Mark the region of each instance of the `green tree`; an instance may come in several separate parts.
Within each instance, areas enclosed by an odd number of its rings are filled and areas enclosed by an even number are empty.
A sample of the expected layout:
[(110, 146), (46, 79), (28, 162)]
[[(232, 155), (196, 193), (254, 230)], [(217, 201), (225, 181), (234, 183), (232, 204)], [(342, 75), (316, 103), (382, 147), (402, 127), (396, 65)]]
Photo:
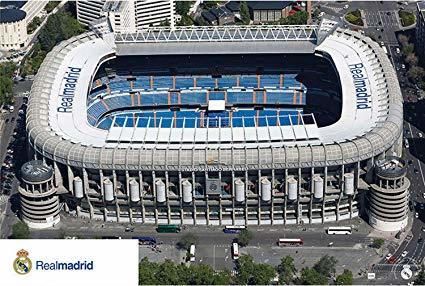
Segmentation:
[(158, 281), (158, 284), (165, 285), (178, 285), (182, 284), (180, 280), (180, 275), (181, 275), (176, 266), (171, 260), (167, 259), (164, 262), (159, 265), (158, 272), (156, 273), (156, 277)]
[(19, 221), (12, 226), (12, 233), (11, 238), (14, 239), (28, 239), (30, 234), (29, 228), (28, 228), (27, 224), (21, 221)]
[(415, 66), (417, 65), (419, 61), (416, 55), (414, 54), (416, 53), (410, 53), (412, 54), (408, 54), (405, 58), (405, 62), (411, 66)]
[(372, 243), (371, 246), (373, 248), (380, 249), (383, 245), (385, 242), (385, 240), (381, 238), (375, 238)]
[(321, 257), (319, 261), (313, 266), (313, 269), (317, 271), (320, 274), (326, 277), (328, 277), (332, 276), (330, 275), (335, 273), (335, 267), (337, 263), (337, 260), (332, 256), (326, 255), (322, 257)]
[(70, 13), (66, 12), (59, 12), (55, 14), (50, 16), (44, 28), (40, 33), (39, 37), (38, 37), (42, 50), (46, 51), (50, 51), (55, 45), (64, 40), (80, 34), (86, 30), (83, 27)]
[(8, 77), (0, 76), (0, 105), (3, 104), (9, 104), (11, 103), (13, 98), (12, 91), (13, 87), (13, 83), (12, 79)]
[(212, 1), (208, 0), (210, 1), (203, 1), (201, 5), (202, 8), (206, 10), (208, 10), (212, 8), (217, 7), (220, 3), (222, 1), (218, 1), (210, 0)]
[(42, 22), (42, 19), (41, 21), (40, 17), (34, 17), (32, 21), (27, 25), (27, 30), (29, 34), (31, 34), (39, 27)]
[(425, 272), (423, 266), (416, 277), (416, 279), (414, 281), (414, 285), (425, 285)]
[(336, 284), (339, 285), (352, 285), (353, 283), (353, 275), (351, 271), (346, 269), (345, 268), (342, 274), (337, 276), (336, 280)]
[(240, 4), (240, 14), (242, 22), (246, 25), (250, 23), (250, 15), (248, 6), (246, 2), (247, 1), (241, 1)]
[(304, 25), (307, 23), (308, 17), (308, 13), (305, 11), (299, 11), (294, 14), (290, 16), (283, 18), (280, 19), (279, 23), (282, 25)]
[(157, 263), (149, 262), (147, 258), (146, 257), (141, 260), (141, 261), (139, 265), (139, 285), (155, 285), (159, 284), (159, 283), (156, 277), (156, 273), (158, 272), (159, 266)]
[(190, 245), (192, 244), (196, 244), (198, 240), (197, 236), (191, 233), (186, 233), (188, 234), (183, 235), (176, 245), (178, 249), (185, 249), (185, 250), (189, 249)]
[(58, 6), (60, 2), (61, 1), (49, 1), (45, 7), (46, 12), (49, 13), (53, 11), (56, 6)]
[(425, 76), (425, 69), (419, 66), (413, 66), (408, 70), (407, 75), (408, 77), (413, 83), (417, 83), (422, 81)]
[(398, 36), (398, 40), (403, 48), (405, 46), (409, 43), (409, 37), (405, 36), (407, 35), (399, 34)]
[(239, 233), (239, 234), (237, 238), (238, 244), (243, 247), (248, 245), (250, 240), (253, 238), (252, 232), (248, 231), (250, 230), (244, 229)]
[(194, 22), (191, 16), (187, 15), (182, 15), (181, 20), (176, 24), (179, 26), (191, 26), (195, 23)]
[(409, 43), (405, 44), (402, 48), (402, 52), (404, 56), (408, 56), (410, 54), (414, 52), (414, 45), (412, 43)]
[(44, 27), (42, 28), (38, 37), (38, 43), (34, 45), (32, 52), (23, 65), (23, 75), (32, 74), (36, 73), (48, 52), (50, 52), (52, 48), (60, 42), (80, 34), (85, 31), (84, 27), (68, 12), (61, 11), (49, 17)]
[(258, 264), (254, 262), (252, 256), (248, 255), (243, 255), (239, 257), (236, 263), (238, 273), (236, 277), (236, 284), (251, 285), (268, 285), (275, 276), (276, 273), (274, 268), (270, 265), (266, 264)]
[(187, 15), (193, 2), (194, 1), (177, 1), (176, 4), (176, 11), (179, 15), (184, 16), (182, 15)]
[(208, 265), (204, 264), (194, 264), (196, 265), (191, 265), (188, 269), (189, 276), (185, 283), (191, 285), (228, 285), (231, 281), (231, 277), (228, 271), (217, 273)]
[(279, 282), (282, 284), (289, 284), (293, 282), (294, 276), (296, 272), (296, 269), (294, 265), (294, 259), (290, 256), (286, 256), (281, 259), (281, 263), (277, 266), (277, 271), (279, 274)]
[(328, 285), (328, 279), (324, 276), (312, 268), (303, 268), (301, 271), (301, 276), (299, 280), (299, 284), (306, 285)]

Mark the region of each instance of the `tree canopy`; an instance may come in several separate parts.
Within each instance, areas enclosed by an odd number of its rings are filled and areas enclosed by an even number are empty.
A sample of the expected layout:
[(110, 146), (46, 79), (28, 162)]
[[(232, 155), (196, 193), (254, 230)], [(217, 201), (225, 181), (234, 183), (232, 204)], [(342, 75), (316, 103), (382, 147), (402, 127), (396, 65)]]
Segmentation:
[(337, 276), (336, 280), (336, 284), (339, 285), (352, 285), (353, 283), (353, 275), (351, 271), (346, 269), (344, 269), (343, 273)]
[(19, 221), (12, 226), (12, 234), (10, 238), (15, 239), (28, 239), (30, 234), (29, 228), (25, 222)]
[(371, 246), (373, 248), (380, 249), (383, 245), (385, 242), (385, 240), (381, 238), (375, 238), (372, 243)]
[(0, 105), (3, 104), (9, 104), (12, 102), (13, 98), (13, 76), (16, 69), (16, 64), (12, 62), (6, 62), (0, 64)]
[(236, 263), (237, 272), (236, 279), (236, 284), (243, 285), (268, 285), (275, 276), (276, 273), (274, 268), (270, 265), (266, 264), (258, 264), (254, 262), (252, 256), (248, 255), (243, 255), (239, 257)]
[(318, 272), (313, 268), (303, 268), (301, 271), (301, 275), (299, 280), (299, 284), (306, 285), (326, 285), (328, 284), (328, 280), (325, 276)]
[(187, 15), (189, 11), (193, 1), (176, 1), (176, 11), (179, 15), (184, 16), (182, 15)]
[(336, 272), (335, 267), (337, 263), (337, 261), (333, 256), (325, 255), (313, 266), (313, 269), (317, 271), (317, 272), (325, 277), (329, 277)]
[(248, 231), (250, 230), (244, 229), (240, 232), (240, 233), (237, 238), (238, 244), (243, 247), (248, 245), (250, 240), (253, 238), (252, 232)]
[(143, 258), (139, 265), (139, 284), (142, 285), (226, 285), (231, 284), (231, 277), (229, 271), (218, 272), (214, 271), (209, 265), (203, 264), (195, 264), (188, 266), (181, 264), (176, 264), (170, 260), (166, 260), (161, 263), (150, 262), (147, 258)]
[(282, 25), (304, 25), (307, 23), (308, 17), (308, 13), (305, 11), (299, 11), (294, 14), (290, 16), (286, 17), (280, 19), (279, 23)]
[(246, 2), (247, 1), (241, 1), (240, 4), (240, 14), (242, 22), (246, 25), (250, 23), (250, 15), (248, 6)]
[(50, 16), (45, 25), (41, 30), (38, 36), (38, 43), (34, 45), (34, 47), (29, 58), (26, 59), (23, 69), (23, 75), (31, 74), (35, 74), (38, 70), (46, 55), (60, 42), (80, 34), (85, 31), (84, 27), (69, 13), (64, 11), (60, 11)]
[(293, 281), (295, 273), (296, 273), (296, 269), (294, 265), (294, 259), (290, 256), (286, 256), (281, 259), (281, 263), (277, 266), (277, 271), (279, 274), (279, 282), (282, 284), (289, 284)]

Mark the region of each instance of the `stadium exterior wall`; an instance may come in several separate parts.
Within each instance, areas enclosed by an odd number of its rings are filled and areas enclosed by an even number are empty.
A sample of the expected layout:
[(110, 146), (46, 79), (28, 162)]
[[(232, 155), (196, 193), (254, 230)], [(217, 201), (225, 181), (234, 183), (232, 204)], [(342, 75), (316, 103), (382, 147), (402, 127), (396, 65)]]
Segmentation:
[[(68, 48), (96, 37), (93, 33), (87, 33), (63, 42), (50, 52), (43, 63), (32, 87), (27, 119), (27, 129), (29, 140), (35, 159), (40, 159), (54, 166), (54, 182), (56, 187), (63, 186), (70, 192), (64, 196), (69, 211), (75, 211), (78, 216), (86, 216), (92, 219), (101, 218), (107, 221), (132, 221), (144, 223), (168, 223), (221, 225), (244, 224), (284, 224), (321, 223), (352, 218), (359, 214), (359, 196), (363, 191), (376, 159), (383, 158), (388, 154), (400, 155), (400, 146), (402, 130), (402, 99), (396, 75), (387, 56), (375, 42), (355, 32), (340, 29), (335, 32), (364, 41), (377, 57), (385, 79), (388, 96), (388, 111), (386, 119), (378, 123), (371, 131), (360, 137), (335, 144), (321, 145), (292, 146), (247, 148), (190, 149), (144, 148), (100, 148), (73, 143), (56, 135), (48, 124), (48, 98), (54, 75)], [(272, 195), (269, 201), (262, 201), (262, 181), (265, 177), (272, 183)], [(188, 180), (192, 186), (192, 202), (184, 202), (182, 183)], [(315, 197), (313, 177), (323, 178), (323, 198)], [(221, 195), (206, 190), (207, 185), (217, 181), (226, 192)], [(136, 181), (138, 185), (139, 199), (130, 199), (130, 181)], [(239, 180), (243, 181), (244, 198), (238, 201), (235, 184)], [(82, 179), (83, 195), (80, 199), (76, 197), (76, 186), (77, 177)], [(348, 173), (355, 178), (353, 192), (346, 181)], [(288, 194), (296, 189), (295, 199), (289, 201)], [(111, 187), (112, 182), (112, 201), (109, 194)]]

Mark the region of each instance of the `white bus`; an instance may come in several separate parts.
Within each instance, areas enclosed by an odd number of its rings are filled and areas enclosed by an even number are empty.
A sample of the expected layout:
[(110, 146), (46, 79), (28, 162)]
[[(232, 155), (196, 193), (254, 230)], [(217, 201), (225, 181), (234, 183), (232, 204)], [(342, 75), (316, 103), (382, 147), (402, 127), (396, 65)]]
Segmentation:
[(239, 258), (239, 247), (238, 243), (233, 243), (232, 246), (233, 259), (236, 260)]
[(327, 234), (333, 234), (331, 235), (338, 234), (343, 234), (345, 235), (352, 234), (352, 230), (351, 227), (346, 227), (342, 226), (340, 227), (336, 226), (334, 227), (328, 227), (327, 232)]
[(233, 225), (231, 226), (225, 226), (224, 231), (223, 229), (224, 233), (240, 233), (241, 230), (246, 229), (246, 226), (244, 225)]
[(303, 244), (303, 240), (300, 238), (279, 238), (278, 243), (277, 241), (278, 246), (289, 246), (287, 245), (294, 246), (302, 246)]
[(190, 247), (189, 253), (190, 259), (188, 259), (192, 262), (196, 261), (195, 260), (195, 246), (193, 243)]

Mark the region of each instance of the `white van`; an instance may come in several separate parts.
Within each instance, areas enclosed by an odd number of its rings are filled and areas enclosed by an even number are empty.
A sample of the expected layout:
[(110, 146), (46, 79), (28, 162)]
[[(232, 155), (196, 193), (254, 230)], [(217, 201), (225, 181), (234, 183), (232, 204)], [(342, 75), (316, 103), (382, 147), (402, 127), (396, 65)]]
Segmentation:
[(193, 243), (190, 247), (189, 254), (190, 258), (189, 259), (190, 262), (194, 262), (195, 260), (195, 246)]

